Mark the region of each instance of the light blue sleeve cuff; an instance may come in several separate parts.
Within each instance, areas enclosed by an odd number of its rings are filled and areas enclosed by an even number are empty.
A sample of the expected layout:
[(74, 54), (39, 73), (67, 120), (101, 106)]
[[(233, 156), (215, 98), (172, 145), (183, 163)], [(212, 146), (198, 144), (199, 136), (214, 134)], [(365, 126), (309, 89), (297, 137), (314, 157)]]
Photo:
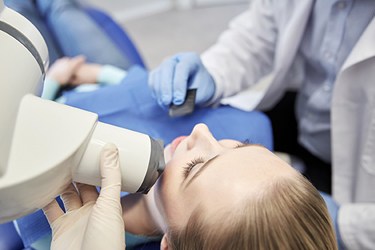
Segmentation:
[(119, 84), (123, 78), (127, 75), (127, 72), (126, 71), (111, 65), (104, 65), (101, 70), (97, 79), (97, 82), (102, 85), (112, 85)]
[(54, 99), (58, 91), (59, 91), (60, 85), (58, 82), (52, 79), (46, 77), (44, 82), (43, 91), (41, 97), (41, 98), (45, 99), (52, 100)]

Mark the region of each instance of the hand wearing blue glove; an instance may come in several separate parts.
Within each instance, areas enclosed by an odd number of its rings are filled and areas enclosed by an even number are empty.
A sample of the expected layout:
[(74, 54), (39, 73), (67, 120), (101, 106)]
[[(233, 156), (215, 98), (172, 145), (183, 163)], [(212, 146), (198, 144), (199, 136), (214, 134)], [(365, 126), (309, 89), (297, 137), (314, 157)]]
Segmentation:
[(327, 205), (328, 211), (331, 217), (335, 231), (336, 235), (336, 239), (338, 244), (338, 249), (340, 250), (345, 249), (343, 244), (342, 239), (340, 235), (338, 224), (338, 218), (339, 206), (333, 198), (329, 195), (325, 193), (321, 192), (320, 193), (325, 201), (326, 205)]
[(168, 59), (150, 73), (149, 80), (149, 85), (155, 98), (156, 98), (159, 105), (164, 108), (168, 108), (171, 104), (180, 105), (184, 102), (186, 95), (187, 89), (197, 89), (197, 93), (195, 101), (196, 105), (204, 105), (214, 96), (215, 90), (215, 82), (204, 66), (198, 54), (189, 52), (178, 54)]

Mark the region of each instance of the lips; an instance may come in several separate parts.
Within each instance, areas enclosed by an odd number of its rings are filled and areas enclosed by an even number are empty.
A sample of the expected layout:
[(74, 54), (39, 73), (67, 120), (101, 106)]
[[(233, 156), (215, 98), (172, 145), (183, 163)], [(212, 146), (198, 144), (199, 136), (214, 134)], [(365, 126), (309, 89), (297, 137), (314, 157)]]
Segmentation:
[(171, 152), (173, 155), (175, 151), (178, 146), (187, 136), (181, 136), (179, 137), (178, 137), (172, 141), (171, 146)]

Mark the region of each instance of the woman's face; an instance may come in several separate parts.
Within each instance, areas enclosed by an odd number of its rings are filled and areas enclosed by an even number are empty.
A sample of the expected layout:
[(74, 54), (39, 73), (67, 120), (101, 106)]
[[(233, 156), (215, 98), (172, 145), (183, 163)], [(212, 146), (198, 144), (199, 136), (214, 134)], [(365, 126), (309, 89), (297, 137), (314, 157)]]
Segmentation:
[(245, 144), (232, 140), (216, 140), (205, 125), (198, 124), (189, 136), (176, 138), (172, 143), (165, 148), (165, 158), (168, 163), (163, 174), (156, 185), (156, 202), (167, 225), (177, 227), (183, 227), (187, 222), (189, 218), (198, 207), (204, 211), (214, 215), (216, 211), (222, 211), (232, 208), (241, 203), (244, 198), (254, 194), (257, 189), (264, 183), (277, 176), (294, 174), (294, 170), (287, 164), (264, 147), (257, 145)]

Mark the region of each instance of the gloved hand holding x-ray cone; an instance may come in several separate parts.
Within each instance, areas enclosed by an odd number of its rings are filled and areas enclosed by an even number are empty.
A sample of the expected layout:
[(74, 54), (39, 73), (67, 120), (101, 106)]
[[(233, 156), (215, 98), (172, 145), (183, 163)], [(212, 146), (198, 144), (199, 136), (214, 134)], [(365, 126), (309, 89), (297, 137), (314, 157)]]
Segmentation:
[(51, 225), (53, 237), (51, 245), (51, 249), (55, 250), (76, 249), (88, 249), (92, 250), (99, 249), (125, 249), (124, 224), (122, 216), (122, 209), (120, 201), (121, 177), (121, 173), (119, 164), (118, 151), (114, 144), (107, 144), (102, 151), (100, 163), (101, 181), (101, 190), (99, 196), (95, 187), (82, 184), (77, 184), (78, 193), (72, 183), (61, 195), (67, 213), (64, 213), (55, 200), (43, 209), (47, 218)]
[(180, 105), (184, 102), (186, 95), (187, 89), (197, 89), (196, 101), (194, 102), (198, 105), (204, 105), (214, 96), (215, 90), (215, 83), (212, 77), (203, 64), (200, 58), (196, 53), (189, 52), (178, 54), (166, 60), (157, 68), (150, 73), (149, 81), (149, 85), (152, 90), (154, 96), (160, 106), (165, 108), (170, 106), (171, 104)]

